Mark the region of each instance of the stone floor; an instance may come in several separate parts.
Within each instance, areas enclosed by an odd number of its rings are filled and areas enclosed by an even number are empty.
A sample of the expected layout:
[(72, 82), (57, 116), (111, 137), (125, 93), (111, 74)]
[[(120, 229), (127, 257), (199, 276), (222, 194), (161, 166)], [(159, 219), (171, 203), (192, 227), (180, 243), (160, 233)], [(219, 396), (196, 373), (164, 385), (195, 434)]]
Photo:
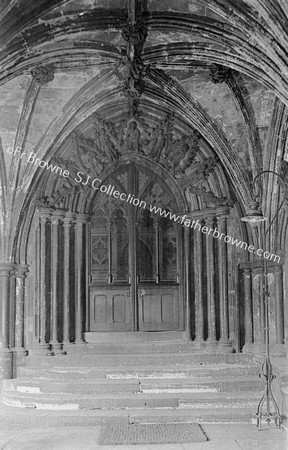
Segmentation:
[(269, 450), (288, 450), (288, 438), (287, 431), (281, 431), (270, 428), (258, 432), (254, 425), (240, 424), (203, 424), (202, 427), (209, 440), (204, 443), (160, 445), (146, 445), (100, 446), (98, 443), (100, 432), (100, 427), (57, 427), (30, 428), (11, 426), (8, 428), (2, 423), (0, 426), (0, 449), (11, 450), (95, 450), (103, 449), (104, 450), (135, 450), (136, 448), (140, 450), (191, 450), (237, 450), (241, 449), (254, 450), (258, 449)]

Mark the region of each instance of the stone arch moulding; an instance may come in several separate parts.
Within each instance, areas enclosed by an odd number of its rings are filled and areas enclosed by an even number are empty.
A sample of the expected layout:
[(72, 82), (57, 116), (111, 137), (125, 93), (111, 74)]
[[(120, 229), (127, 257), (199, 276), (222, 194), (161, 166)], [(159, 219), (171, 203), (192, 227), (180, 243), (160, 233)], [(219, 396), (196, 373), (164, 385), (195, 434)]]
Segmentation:
[[(94, 112), (106, 107), (114, 105), (119, 108), (119, 98), (125, 103), (125, 97), (118, 86), (117, 69), (109, 70), (105, 70), (88, 82), (73, 98), (64, 108), (62, 117), (52, 123), (44, 137), (34, 151), (40, 159), (50, 160), (56, 154), (61, 145), (72, 131), (86, 118)], [(185, 118), (187, 122), (192, 124), (210, 144), (214, 149), (234, 183), (238, 195), (243, 204), (249, 203), (250, 197), (247, 188), (243, 182), (243, 173), (239, 172), (239, 167), (234, 167), (235, 162), (229, 158), (229, 145), (224, 136), (200, 106), (193, 103), (192, 99), (184, 93), (176, 86), (177, 92), (176, 94), (177, 104), (173, 101), (173, 91), (168, 92), (172, 98), (164, 103), (166, 110), (173, 110)], [(24, 175), (22, 189), (27, 192), (32, 185), (32, 181), (35, 175), (36, 177), (33, 183), (37, 184), (36, 179), (41, 176), (42, 170), (35, 167), (31, 164)], [(149, 102), (155, 93), (158, 97), (160, 92), (160, 99), (163, 94), (163, 86), (158, 87), (152, 84), (145, 94)], [(23, 195), (15, 204), (15, 212), (21, 210), (23, 206)], [(150, 77), (158, 83), (158, 75), (159, 71), (151, 70)], [(180, 106), (183, 99), (186, 108), (188, 112)], [(115, 105), (114, 96), (117, 96), (117, 105)], [(25, 199), (25, 204), (29, 200)]]
[[(32, 190), (35, 195), (34, 189), (41, 185), (41, 178), (43, 178), (43, 169), (37, 168), (32, 165), (27, 169), (31, 172), (26, 175), (25, 183), (26, 185), (26, 191), (28, 191), (28, 194), (24, 204), (24, 210), (26, 211), (26, 219), (30, 219), (30, 225), (21, 225), (19, 237), (24, 233), (27, 237), (29, 228), (31, 224), (32, 217), (31, 212), (27, 214), (28, 209), (25, 209), (30, 205), (29, 209), (34, 208), (32, 202)], [(61, 143), (64, 143), (65, 139), (68, 134), (66, 130), (69, 124), (69, 130), (71, 127), (71, 122), (73, 121), (75, 125), (75, 116), (71, 114), (71, 118), (68, 118), (66, 126), (64, 125), (62, 130), (57, 133), (55, 127), (56, 124), (53, 125), (52, 129), (54, 128), (56, 136), (58, 134), (58, 139), (54, 144), (49, 146), (49, 150), (45, 153), (43, 142), (39, 145), (39, 153), (36, 148), (35, 153), (41, 159), (47, 161), (61, 153)], [(26, 251), (19, 242), (23, 242), (22, 243), (26, 240), (21, 238), (17, 241), (15, 241), (15, 247), (14, 245), (15, 254), (18, 254), (17, 258), (25, 260), (25, 255)], [(79, 100), (78, 95), (71, 103), (70, 111), (77, 104)], [(87, 115), (86, 111), (82, 112), (82, 121), (79, 119), (77, 122), (79, 125)], [(211, 146), (203, 141), (203, 148), (210, 149), (211, 153)], [(187, 122), (183, 122), (185, 126), (184, 125), (183, 132), (185, 129), (188, 133), (189, 126)], [(215, 138), (215, 132), (212, 138), (218, 148), (220, 147), (219, 143)], [(237, 190), (237, 183), (236, 185), (236, 195), (241, 199), (242, 195)], [(229, 161), (226, 156), (227, 165), (231, 167), (232, 165), (232, 161)], [(194, 121), (193, 125), (197, 124), (198, 128), (201, 126), (201, 123)], [(45, 174), (46, 179), (45, 181), (47, 186), (48, 177), (48, 173)], [(206, 123), (207, 123), (207, 116), (201, 121)], [(52, 130), (49, 130), (47, 134), (51, 137)], [(31, 182), (29, 189), (28, 187), (27, 178)], [(235, 179), (240, 180), (240, 176), (236, 175), (235, 176)], [(92, 84), (93, 87), (95, 84), (90, 82), (89, 93)], [(231, 168), (230, 174), (234, 172), (235, 173), (235, 169)], [(204, 136), (206, 133), (206, 127), (203, 131)], [(25, 218), (24, 212), (22, 212), (22, 218)], [(219, 157), (220, 161), (222, 162), (224, 158)], [(39, 190), (39, 197), (41, 197), (41, 193)], [(213, 150), (211, 154), (215, 154)], [(223, 185), (223, 181), (219, 183)], [(223, 178), (223, 174), (220, 178), (224, 179)], [(201, 111), (200, 113), (200, 120), (201, 118)], [(45, 138), (47, 145), (47, 138)], [(198, 116), (199, 114), (198, 110), (197, 112)], [(41, 154), (44, 155), (41, 158)], [(227, 188), (227, 182), (226, 184), (226, 190)], [(19, 253), (19, 248), (21, 250)], [(209, 135), (210, 141), (211, 139)], [(40, 150), (42, 147), (42, 151)], [(229, 168), (228, 171), (229, 174)]]

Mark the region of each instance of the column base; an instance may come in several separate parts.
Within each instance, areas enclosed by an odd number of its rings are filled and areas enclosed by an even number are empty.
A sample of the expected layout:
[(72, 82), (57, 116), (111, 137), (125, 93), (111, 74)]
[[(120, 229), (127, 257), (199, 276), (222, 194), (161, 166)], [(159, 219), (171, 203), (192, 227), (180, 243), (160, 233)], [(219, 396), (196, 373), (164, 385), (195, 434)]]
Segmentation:
[(84, 348), (82, 347), (87, 346), (87, 342), (83, 340), (79, 340), (74, 342), (73, 343), (74, 347), (79, 347)]
[(15, 347), (10, 350), (13, 352), (13, 356), (21, 358), (27, 356), (28, 356), (28, 350), (24, 349), (26, 348), (20, 347)]
[(72, 355), (76, 355), (83, 354), (83, 352), (86, 352), (86, 349), (89, 348), (89, 344), (86, 343), (88, 342), (82, 341), (78, 342), (71, 342), (67, 343), (64, 345), (64, 349), (65, 349), (67, 354)]
[(11, 350), (7, 348), (0, 348), (0, 380), (3, 379), (11, 379), (13, 376), (13, 354)]
[(66, 353), (63, 348), (63, 344), (61, 343), (57, 343), (59, 342), (55, 343), (51, 342), (52, 351), (54, 356), (63, 355), (67, 354)]
[(218, 342), (217, 353), (232, 353), (234, 349), (233, 346), (232, 342), (228, 339), (221, 338)]
[(40, 344), (38, 343), (32, 348), (31, 353), (32, 355), (43, 356), (53, 356), (53, 352), (51, 350), (51, 345), (47, 343)]
[(28, 351), (22, 347), (14, 347), (13, 349), (12, 347), (13, 361), (13, 378), (17, 377), (18, 373), (18, 367), (25, 365), (25, 360), (28, 355)]
[(85, 344), (86, 346), (86, 341), (85, 340), (81, 338), (82, 339), (78, 339), (73, 342), (73, 344), (77, 345), (81, 345)]

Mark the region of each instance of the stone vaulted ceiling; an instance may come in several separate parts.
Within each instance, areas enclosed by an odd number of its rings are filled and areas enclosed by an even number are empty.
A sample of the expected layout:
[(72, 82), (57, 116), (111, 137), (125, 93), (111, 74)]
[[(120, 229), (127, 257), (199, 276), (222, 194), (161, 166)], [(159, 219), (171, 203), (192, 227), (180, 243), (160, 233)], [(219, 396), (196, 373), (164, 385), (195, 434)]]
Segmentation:
[[(15, 237), (28, 213), (32, 216), (31, 201), (36, 189), (43, 193), (43, 171), (36, 166), (23, 163), (18, 153), (13, 155), (6, 149), (19, 147), (28, 154), (33, 151), (42, 159), (60, 161), (72, 164), (73, 142), (95, 145), (95, 122), (100, 136), (101, 127), (107, 139), (116, 138), (119, 153), (125, 152), (120, 135), (132, 118), (137, 122), (142, 138), (150, 136), (143, 151), (145, 156), (151, 156), (152, 135), (160, 132), (171, 121), (171, 149), (188, 136), (197, 136), (201, 157), (199, 163), (208, 157), (219, 161), (221, 168), (215, 179), (207, 180), (204, 189), (209, 188), (218, 198), (228, 192), (232, 199), (238, 202), (243, 213), (255, 194), (252, 184), (253, 177), (262, 169), (269, 169), (286, 176), (288, 156), (287, 131), (288, 81), (288, 4), (286, 0), (70, 0), (2, 0), (0, 36), (1, 50), (0, 92), (1, 212), (0, 224), (4, 238), (1, 244), (0, 260), (12, 260), (16, 241)], [(273, 215), (281, 198), (278, 184), (271, 178), (255, 193), (262, 193), (262, 204)], [(280, 218), (274, 244), (275, 248), (284, 250), (288, 217), (283, 209)], [(164, 162), (154, 154), (154, 161), (173, 172), (173, 161)], [(61, 185), (48, 183), (56, 191)]]

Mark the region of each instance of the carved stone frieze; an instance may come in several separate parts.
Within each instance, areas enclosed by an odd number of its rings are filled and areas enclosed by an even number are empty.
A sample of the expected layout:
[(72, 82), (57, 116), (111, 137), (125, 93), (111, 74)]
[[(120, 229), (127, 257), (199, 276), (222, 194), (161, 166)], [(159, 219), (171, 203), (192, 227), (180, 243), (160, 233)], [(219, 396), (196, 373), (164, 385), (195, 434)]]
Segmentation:
[[(139, 116), (131, 118), (125, 117), (117, 124), (103, 120), (96, 112), (92, 116), (92, 127), (89, 138), (76, 131), (71, 134), (70, 141), (69, 153), (58, 159), (59, 165), (68, 166), (70, 173), (76, 176), (77, 172), (81, 172), (85, 175), (91, 175), (91, 177), (100, 176), (107, 167), (117, 167), (121, 159), (129, 159), (129, 155), (140, 155), (149, 159), (160, 165), (174, 177), (182, 189), (194, 186), (200, 187), (202, 183), (206, 181), (215, 168), (219, 161), (216, 157), (204, 158), (199, 154), (201, 134), (195, 130), (188, 135), (181, 136), (175, 127), (173, 114), (169, 114), (156, 125), (152, 125)], [(91, 187), (85, 181), (78, 186), (85, 191)], [(217, 203), (219, 199), (215, 197), (217, 205), (221, 203)]]
[(206, 181), (209, 176), (213, 171), (219, 162), (219, 158), (215, 157), (211, 157), (198, 164), (191, 169), (193, 169), (192, 173), (188, 176), (179, 180), (179, 183), (182, 188), (186, 188), (193, 184), (193, 185), (197, 184), (198, 185), (203, 182)]
[(38, 199), (35, 201), (35, 205), (39, 207), (45, 207), (54, 209), (63, 208), (64, 206), (64, 202), (68, 195), (70, 197), (74, 197), (79, 188), (78, 186), (72, 186), (67, 183), (63, 183), (63, 185), (56, 191), (50, 196), (45, 196), (42, 198)]
[[(151, 126), (142, 118), (124, 118), (117, 124), (105, 121), (98, 114), (93, 114), (93, 135), (89, 138), (84, 137), (81, 133), (74, 131), (71, 135), (71, 146), (69, 150), (69, 167), (75, 171), (100, 175), (108, 164), (115, 163), (123, 156), (131, 154), (138, 154), (147, 157), (163, 166), (171, 175), (182, 179), (185, 175), (187, 170), (196, 165), (195, 170), (195, 176), (198, 180), (199, 176), (206, 178), (218, 162), (210, 157), (203, 162), (197, 161), (197, 154), (199, 150), (200, 133), (195, 130), (187, 136), (178, 137), (174, 129), (174, 117), (172, 113), (168, 115), (155, 126)], [(66, 158), (64, 157), (58, 162), (65, 163)]]
[(233, 201), (229, 199), (226, 197), (221, 197), (223, 198), (218, 197), (210, 191), (209, 191), (204, 187), (199, 187), (189, 186), (188, 190), (191, 194), (195, 194), (200, 197), (204, 199), (206, 203), (210, 203), (214, 206), (233, 206)]

